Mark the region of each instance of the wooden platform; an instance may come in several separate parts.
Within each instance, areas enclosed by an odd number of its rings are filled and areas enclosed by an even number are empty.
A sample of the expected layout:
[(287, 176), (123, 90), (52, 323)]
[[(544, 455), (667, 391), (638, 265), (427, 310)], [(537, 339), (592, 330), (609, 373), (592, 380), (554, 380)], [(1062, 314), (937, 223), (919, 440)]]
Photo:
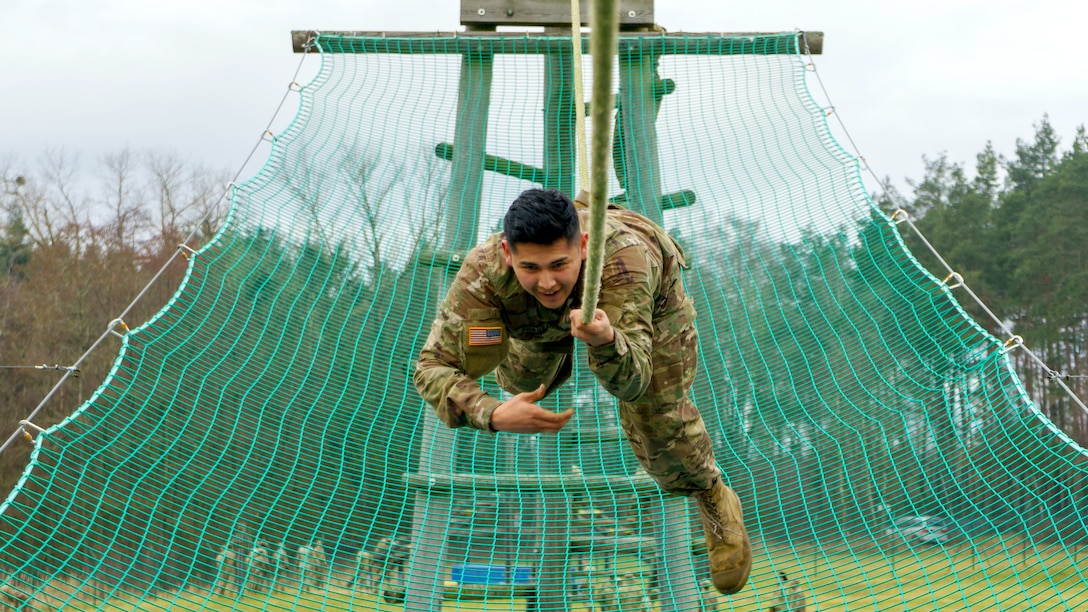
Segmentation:
[[(327, 53), (446, 54), (554, 54), (571, 52), (570, 37), (554, 33), (473, 31), (457, 32), (407, 32), (294, 30), (291, 34), (294, 53), (303, 53), (314, 50), (311, 42), (319, 37), (320, 51)], [(817, 31), (774, 33), (681, 33), (623, 32), (619, 34), (618, 52), (620, 57), (627, 55), (765, 55), (805, 53), (822, 54), (824, 33)], [(589, 53), (589, 37), (582, 37), (583, 53)]]
[(654, 480), (644, 473), (631, 476), (613, 476), (581, 475), (574, 478), (568, 475), (554, 474), (424, 474), (412, 473), (402, 476), (405, 483), (410, 490), (425, 490), (434, 493), (470, 492), (479, 493), (490, 492), (533, 491), (542, 493), (595, 491), (604, 490), (621, 490), (626, 493), (642, 495), (664, 495)]

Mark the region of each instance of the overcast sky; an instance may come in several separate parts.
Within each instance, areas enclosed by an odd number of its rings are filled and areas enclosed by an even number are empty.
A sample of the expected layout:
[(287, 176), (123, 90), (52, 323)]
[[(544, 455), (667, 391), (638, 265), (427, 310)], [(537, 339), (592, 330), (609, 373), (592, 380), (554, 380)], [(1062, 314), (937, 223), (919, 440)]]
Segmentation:
[[(237, 171), (265, 128), (299, 62), (290, 45), (291, 29), (416, 31), (459, 30), (459, 0), (0, 0), (0, 155), (32, 161), (47, 147), (64, 147), (89, 161), (126, 146), (176, 152), (185, 159)], [(1084, 0), (915, 0), (910, 2), (763, 0), (759, 2), (728, 2), (724, 0), (657, 0), (656, 21), (671, 31), (780, 31), (798, 28), (826, 32), (824, 52), (816, 64), (836, 110), (876, 174), (896, 180), (922, 177), (922, 157), (943, 153), (973, 169), (975, 155), (991, 140), (999, 153), (1013, 154), (1016, 138), (1031, 139), (1036, 124), (1046, 112), (1066, 146), (1078, 125), (1088, 122), (1088, 70), (1085, 66)]]

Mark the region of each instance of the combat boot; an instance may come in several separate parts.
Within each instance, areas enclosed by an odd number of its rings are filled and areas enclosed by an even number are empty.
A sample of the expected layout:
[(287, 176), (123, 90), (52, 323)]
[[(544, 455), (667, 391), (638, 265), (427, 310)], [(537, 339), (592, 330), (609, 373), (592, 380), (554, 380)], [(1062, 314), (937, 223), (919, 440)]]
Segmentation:
[(752, 562), (751, 545), (744, 525), (741, 504), (734, 491), (718, 480), (711, 488), (696, 495), (707, 545), (711, 577), (714, 587), (723, 594), (733, 594), (740, 591), (747, 582)]

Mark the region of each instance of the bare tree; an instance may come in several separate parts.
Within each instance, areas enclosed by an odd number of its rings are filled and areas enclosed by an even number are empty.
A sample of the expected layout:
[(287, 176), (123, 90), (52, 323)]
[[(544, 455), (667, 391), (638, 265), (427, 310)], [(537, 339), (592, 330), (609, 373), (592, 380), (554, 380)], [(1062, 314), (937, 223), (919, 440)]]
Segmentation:
[(7, 198), (17, 196), (19, 189), (25, 185), (26, 180), (22, 173), (17, 171), (15, 160), (11, 155), (0, 158), (0, 197), (6, 210), (9, 206)]
[(78, 251), (82, 250), (84, 238), (83, 231), (89, 220), (90, 200), (78, 192), (79, 174), (79, 156), (67, 153), (64, 149), (49, 149), (40, 157), (38, 165), (41, 170), (23, 175), (23, 183), (15, 196), (15, 205), (20, 208), (29, 228), (32, 239), (37, 247), (42, 248), (64, 243)]
[[(31, 245), (30, 256), (15, 275), (0, 280), (0, 365), (72, 364), (177, 252), (178, 235), (200, 229), (205, 240), (221, 221), (222, 194), (226, 187), (225, 173), (185, 164), (166, 154), (135, 155), (126, 150), (104, 157), (82, 178), (78, 156), (57, 148), (46, 153), (30, 166), (22, 167), (18, 159), (0, 158), (0, 205), (8, 211), (17, 211)], [(0, 370), (0, 436), (6, 439), (49, 391), (59, 375), (55, 370), (9, 369)], [(37, 426), (48, 427), (70, 414), (102, 380), (116, 357), (115, 346), (107, 343), (80, 364), (81, 375), (66, 382), (33, 421)], [(153, 285), (124, 320), (131, 328), (157, 312), (173, 295), (187, 268), (174, 264)], [(0, 458), (0, 494), (9, 489), (25, 466), (29, 447), (19, 443)]]
[(182, 232), (182, 220), (192, 204), (181, 201), (179, 197), (184, 189), (186, 181), (184, 164), (176, 154), (150, 151), (145, 155), (149, 173), (150, 188), (157, 206), (159, 234), (164, 242)]
[(137, 157), (127, 147), (118, 152), (106, 155), (101, 159), (104, 199), (110, 210), (112, 218), (108, 224), (111, 246), (118, 249), (129, 249), (136, 250), (138, 240), (143, 232), (149, 228), (150, 218), (144, 201), (145, 191), (139, 183), (139, 165)]
[(438, 244), (441, 227), (441, 216), (447, 205), (450, 181), (448, 164), (430, 153), (429, 149), (422, 156), (421, 173), (415, 180), (409, 181), (406, 196), (405, 208), (408, 212), (410, 226), (413, 230), (411, 235), (413, 251), (419, 251), (424, 244)]
[(177, 154), (149, 151), (145, 157), (148, 175), (148, 190), (152, 193), (156, 209), (159, 238), (165, 246), (171, 246), (198, 229), (204, 239), (208, 239), (221, 222), (224, 213), (222, 205), (227, 182), (226, 176), (201, 167), (188, 168)]
[(402, 177), (402, 169), (398, 167), (388, 176), (379, 173), (379, 166), (377, 160), (371, 157), (357, 157), (349, 154), (345, 165), (349, 170), (348, 181), (349, 201), (356, 203), (363, 219), (363, 241), (366, 246), (373, 271), (377, 272), (383, 263), (383, 241), (384, 237), (382, 217), (384, 207), (387, 203), (391, 192), (400, 182)]
[(186, 209), (188, 214), (182, 217), (184, 231), (185, 235), (198, 230), (202, 241), (209, 241), (223, 223), (229, 206), (229, 199), (225, 198), (230, 178), (227, 172), (214, 170), (204, 166), (190, 168), (189, 181), (189, 199), (191, 206)]

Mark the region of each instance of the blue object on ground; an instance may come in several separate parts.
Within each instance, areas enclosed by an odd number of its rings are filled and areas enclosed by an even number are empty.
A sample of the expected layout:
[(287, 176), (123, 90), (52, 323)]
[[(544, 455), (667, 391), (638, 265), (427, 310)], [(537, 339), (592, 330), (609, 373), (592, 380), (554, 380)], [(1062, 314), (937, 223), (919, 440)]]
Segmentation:
[(491, 585), (508, 583), (519, 584), (529, 583), (531, 578), (531, 567), (517, 567), (509, 568), (505, 566), (498, 566), (482, 564), (465, 564), (452, 567), (451, 580), (463, 584), (482, 584)]

